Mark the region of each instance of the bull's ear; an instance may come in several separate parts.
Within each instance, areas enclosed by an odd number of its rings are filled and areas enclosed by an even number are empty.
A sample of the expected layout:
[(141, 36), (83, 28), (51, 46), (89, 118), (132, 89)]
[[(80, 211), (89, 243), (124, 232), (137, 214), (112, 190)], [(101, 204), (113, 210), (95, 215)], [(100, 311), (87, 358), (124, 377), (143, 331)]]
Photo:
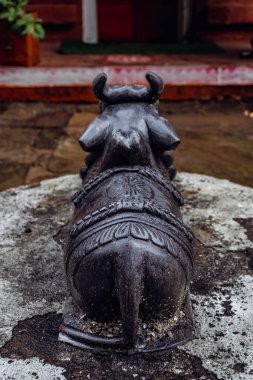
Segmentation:
[(157, 115), (151, 115), (146, 119), (146, 121), (149, 131), (151, 143), (155, 148), (161, 151), (169, 150), (173, 150), (180, 144), (180, 140), (177, 134), (173, 128), (166, 119)]
[(79, 140), (79, 143), (84, 151), (90, 152), (94, 152), (99, 151), (102, 147), (104, 145), (109, 125), (109, 121), (107, 120), (103, 117), (98, 117), (88, 125), (88, 126), (81, 136)]

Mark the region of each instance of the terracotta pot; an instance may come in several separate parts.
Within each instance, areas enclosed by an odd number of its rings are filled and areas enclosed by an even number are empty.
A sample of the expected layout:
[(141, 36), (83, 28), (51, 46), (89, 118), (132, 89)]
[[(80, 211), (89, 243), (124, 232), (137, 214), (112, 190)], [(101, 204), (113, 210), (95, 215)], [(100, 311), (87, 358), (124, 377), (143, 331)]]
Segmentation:
[(35, 65), (39, 62), (40, 56), (40, 50), (39, 41), (30, 34), (22, 36), (10, 29), (8, 25), (5, 21), (1, 21), (0, 26), (0, 36), (1, 34), (0, 43), (0, 64), (7, 65), (16, 65), (31, 66)]

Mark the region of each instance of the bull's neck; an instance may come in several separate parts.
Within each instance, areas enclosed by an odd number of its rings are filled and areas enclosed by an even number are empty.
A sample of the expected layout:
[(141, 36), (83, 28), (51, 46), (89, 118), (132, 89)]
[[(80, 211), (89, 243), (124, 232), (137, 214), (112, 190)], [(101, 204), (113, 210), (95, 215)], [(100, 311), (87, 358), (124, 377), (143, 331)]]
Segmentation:
[(169, 176), (165, 177), (159, 172), (155, 171), (149, 167), (137, 166), (127, 167), (129, 166), (123, 166), (119, 167), (115, 167), (100, 172), (88, 181), (84, 180), (82, 188), (74, 195), (72, 199), (75, 206), (78, 207), (87, 194), (101, 184), (107, 179), (117, 174), (122, 173), (137, 173), (144, 177), (149, 179), (159, 184), (171, 193), (177, 201), (179, 205), (183, 205), (183, 199), (179, 191), (174, 187), (169, 178)]

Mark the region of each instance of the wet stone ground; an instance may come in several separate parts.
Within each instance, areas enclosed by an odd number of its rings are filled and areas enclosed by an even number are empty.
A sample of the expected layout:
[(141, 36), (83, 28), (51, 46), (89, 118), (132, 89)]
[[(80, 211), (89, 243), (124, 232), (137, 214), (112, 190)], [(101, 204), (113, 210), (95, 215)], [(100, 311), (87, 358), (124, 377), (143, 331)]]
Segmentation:
[[(78, 137), (91, 120), (95, 118), (98, 112), (98, 106), (94, 104), (85, 104), (7, 103), (0, 105), (0, 190), (25, 184), (35, 183), (43, 179), (56, 177), (66, 174), (77, 173), (83, 161), (84, 155), (78, 144)], [(211, 175), (220, 178), (226, 178), (244, 185), (253, 186), (253, 118), (245, 115), (245, 110), (250, 109), (251, 105), (246, 102), (190, 102), (171, 103), (161, 102), (160, 107), (161, 113), (170, 120), (180, 136), (182, 142), (175, 155), (175, 162), (178, 170)]]
[(57, 340), (59, 326), (61, 322), (63, 304), (67, 294), (63, 269), (63, 247), (66, 241), (67, 225), (72, 212), (70, 196), (80, 184), (78, 177), (72, 175), (44, 181), (40, 184), (9, 190), (0, 194), (1, 207), (0, 214), (0, 242), (1, 247), (0, 268), (0, 325), (0, 380), (82, 380), (86, 379), (99, 380), (113, 379), (162, 380), (251, 380), (253, 375), (253, 352), (252, 348), (253, 330), (252, 324), (253, 270), (253, 189), (202, 175), (179, 173), (176, 183), (183, 193), (186, 201), (183, 211), (184, 220), (190, 225), (196, 236), (194, 247), (196, 262), (196, 271), (191, 288), (191, 294), (194, 310), (196, 329), (195, 339), (186, 345), (160, 353), (130, 356), (113, 354), (101, 355), (75, 349)]

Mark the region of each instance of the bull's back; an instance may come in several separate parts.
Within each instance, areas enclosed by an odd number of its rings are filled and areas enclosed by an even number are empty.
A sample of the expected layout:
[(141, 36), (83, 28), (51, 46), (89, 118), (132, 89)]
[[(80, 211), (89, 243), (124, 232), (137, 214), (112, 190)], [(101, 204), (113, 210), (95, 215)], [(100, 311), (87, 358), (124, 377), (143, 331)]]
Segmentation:
[[(143, 290), (143, 307), (157, 309), (155, 305), (168, 304), (167, 311), (181, 302), (182, 295), (175, 285), (180, 278), (186, 284), (191, 266), (191, 250), (187, 228), (182, 223), (179, 210), (180, 194), (165, 180), (148, 169), (133, 168), (128, 170), (121, 169), (103, 173), (103, 178), (98, 178), (83, 187), (83, 191), (76, 194), (75, 201), (80, 203), (71, 235), (71, 244), (66, 256), (66, 268), (70, 284), (70, 288), (74, 289), (76, 300), (86, 307), (91, 308), (99, 313), (118, 309), (120, 297), (118, 293), (119, 283), (128, 277), (129, 283), (134, 283), (137, 278), (141, 283), (137, 288)], [(156, 298), (159, 293), (161, 299)]]

